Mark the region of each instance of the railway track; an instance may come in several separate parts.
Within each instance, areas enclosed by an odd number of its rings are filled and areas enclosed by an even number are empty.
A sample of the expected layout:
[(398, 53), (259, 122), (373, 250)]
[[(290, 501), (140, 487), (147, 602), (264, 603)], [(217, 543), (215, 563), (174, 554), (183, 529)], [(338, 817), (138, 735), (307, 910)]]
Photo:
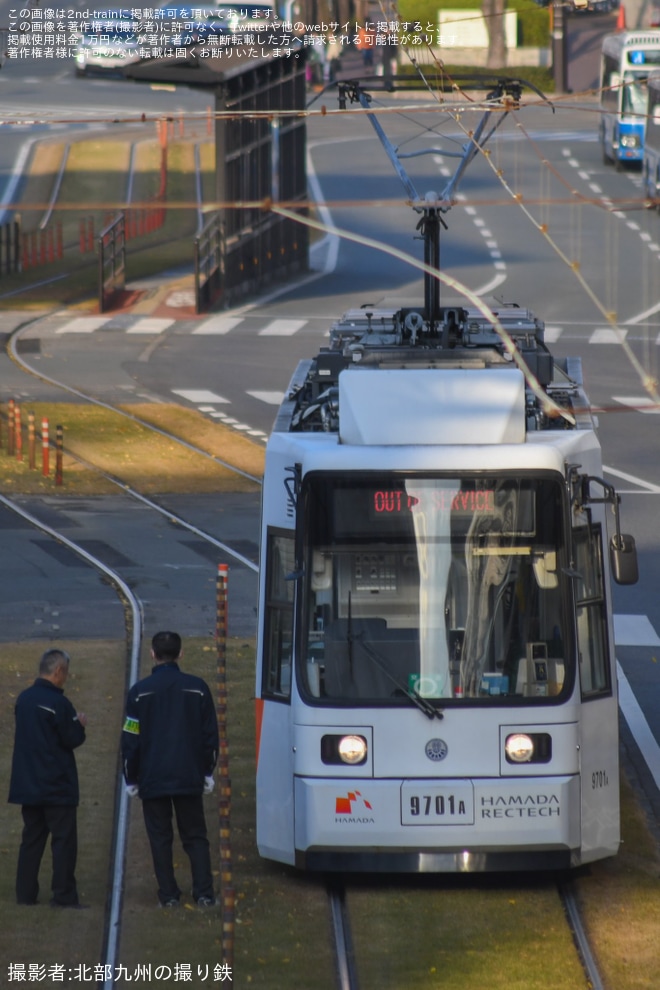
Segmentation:
[[(459, 902), (469, 900), (468, 908), (477, 918), (480, 910), (477, 900), (489, 900), (491, 914), (505, 916), (513, 901), (530, 902), (530, 911), (539, 914), (538, 931), (528, 933), (535, 943), (543, 940), (542, 920), (549, 914), (556, 919), (563, 917), (568, 930), (566, 966), (567, 981), (564, 985), (572, 990), (604, 990), (605, 986), (591, 947), (571, 880), (552, 881), (544, 877), (525, 877), (518, 888), (515, 881), (463, 878), (455, 883), (450, 879), (411, 878), (382, 889), (361, 877), (337, 876), (326, 880), (326, 890), (330, 907), (332, 935), (336, 964), (338, 990), (359, 990), (360, 986), (377, 987), (381, 990), (403, 986), (407, 967), (416, 958), (435, 955), (446, 963), (448, 973), (444, 978), (439, 966), (428, 966), (437, 979), (431, 986), (463, 986), (451, 964), (451, 946), (447, 947), (447, 931), (453, 932), (457, 918), (462, 918), (464, 909)], [(483, 954), (492, 953), (492, 967), (502, 967), (508, 949), (501, 943), (489, 946), (488, 929), (483, 926)], [(458, 940), (453, 947), (458, 956), (463, 950)], [(405, 945), (404, 957), (398, 956), (396, 948)], [(420, 897), (424, 903), (424, 918), (420, 917)], [(358, 919), (355, 938), (353, 934), (353, 920)], [(381, 912), (374, 906), (376, 899), (380, 901)], [(414, 980), (413, 971), (408, 969), (408, 978)], [(371, 911), (365, 910), (365, 903), (370, 905)], [(429, 937), (435, 944), (429, 948)], [(428, 918), (434, 919), (429, 929)], [(513, 976), (511, 985), (518, 986)], [(570, 941), (575, 949), (570, 952)]]
[[(420, 917), (437, 919), (434, 928), (439, 958), (446, 961), (451, 950), (442, 940), (442, 919), (452, 914), (452, 899), (459, 885), (436, 879), (437, 890), (424, 883), (424, 906), (420, 906), (416, 881), (409, 881), (410, 903), (397, 903), (394, 920), (389, 920), (386, 906), (381, 921), (373, 914), (374, 892), (353, 879), (342, 881), (333, 880), (326, 883), (339, 990), (358, 990), (358, 986), (378, 986), (384, 988), (405, 985), (405, 973), (398, 969), (391, 954), (398, 945), (413, 957), (418, 950), (416, 939), (429, 940), (429, 927), (420, 924)], [(582, 985), (593, 990), (603, 990), (605, 985), (597, 968), (571, 882), (556, 884), (540, 879), (541, 895), (567, 929), (567, 944), (576, 981), (569, 986), (576, 990)], [(122, 787), (116, 786), (115, 835), (113, 842), (107, 909), (104, 922), (104, 963), (113, 972), (122, 923), (127, 804)], [(104, 472), (100, 472), (122, 495), (167, 518), (217, 550), (232, 557), (238, 565), (256, 573), (257, 564), (225, 541)], [(2, 505), (54, 540), (58, 540), (100, 572), (116, 587), (123, 603), (129, 603), (132, 595), (120, 573), (7, 498), (0, 497)], [(11, 339), (9, 346), (12, 359), (25, 372), (86, 401), (100, 405), (133, 419), (131, 415), (84, 392), (45, 376), (27, 363), (16, 347), (21, 336), (19, 330)], [(127, 609), (127, 680), (137, 676), (140, 636), (134, 631), (142, 628), (145, 607), (136, 599)], [(496, 898), (494, 913), (504, 916), (512, 897), (512, 882), (503, 883), (498, 891), (496, 880), (486, 887), (489, 898)], [(186, 447), (190, 451), (214, 460), (234, 471), (234, 467), (184, 440), (141, 420), (144, 427)], [(523, 900), (530, 895), (531, 882), (528, 877), (524, 887), (516, 890), (515, 898)], [(393, 892), (381, 890), (376, 895), (384, 904)], [(384, 957), (383, 964), (374, 966), (373, 957), (381, 952)], [(397, 885), (394, 895), (401, 901), (402, 885)], [(105, 982), (106, 990), (114, 988), (114, 979)], [(261, 480), (243, 472), (236, 472), (256, 482)], [(476, 886), (472, 880), (467, 893), (473, 894)], [(372, 982), (375, 968), (379, 983)], [(437, 986), (444, 986), (439, 972)], [(361, 921), (355, 930), (355, 917)], [(365, 897), (372, 902), (365, 908)], [(542, 932), (538, 931), (536, 937), (542, 940)]]
[[(120, 570), (111, 566), (103, 559), (68, 537), (65, 533), (38, 517), (38, 509), (30, 511), (13, 499), (0, 495), (0, 505), (21, 518), (24, 524), (73, 553), (91, 569), (100, 574), (115, 590), (123, 607), (126, 644), (126, 683), (131, 684), (139, 675), (140, 651), (144, 628), (149, 623), (149, 605), (134, 594)], [(123, 924), (126, 853), (129, 812), (128, 802), (120, 774), (115, 782), (114, 827), (106, 892), (96, 892), (96, 900), (107, 904), (103, 920), (102, 957), (99, 963), (110, 976), (103, 982), (106, 990), (115, 986), (115, 977), (118, 971), (118, 948)], [(225, 559), (230, 558), (237, 567), (256, 573), (257, 563), (227, 542), (208, 532), (191, 520), (150, 498), (87, 461), (68, 454), (115, 486), (123, 499), (136, 501), (149, 512), (156, 513), (178, 528), (185, 530)], [(184, 446), (199, 456), (212, 459), (242, 476), (256, 482), (260, 481), (185, 441), (147, 423), (142, 423), (145, 428)], [(129, 418), (135, 418), (63, 383), (48, 378), (48, 383), (89, 402), (99, 404)], [(13, 337), (9, 347), (12, 358), (24, 372), (44, 381), (44, 377), (20, 358), (16, 351), (17, 338)]]
[[(0, 506), (20, 517), (23, 523), (64, 547), (99, 574), (113, 587), (123, 608), (126, 641), (125, 680), (129, 685), (138, 678), (143, 631), (149, 618), (149, 606), (136, 596), (120, 573), (94, 554), (10, 498), (0, 494)], [(104, 981), (105, 990), (111, 990), (116, 984), (115, 976), (118, 972), (118, 950), (123, 921), (123, 907), (129, 810), (127, 798), (120, 773), (114, 783), (114, 828), (109, 862), (107, 891), (96, 891), (96, 900), (107, 905), (104, 915), (102, 940), (103, 948), (99, 963), (106, 973), (114, 974)], [(253, 570), (257, 569), (255, 563), (191, 522), (122, 485), (126, 499), (137, 499), (150, 510), (164, 516), (214, 548), (233, 558), (238, 565)]]
[[(72, 396), (113, 412), (141, 426), (157, 435), (165, 438), (191, 452), (229, 470), (239, 476), (260, 485), (261, 478), (244, 471), (221, 458), (170, 432), (160, 428), (121, 408), (80, 389), (44, 374), (29, 363), (19, 352), (19, 345), (23, 334), (29, 329), (31, 324), (25, 324), (12, 334), (7, 345), (7, 353), (14, 363), (25, 373)], [(98, 467), (88, 464), (98, 471)], [(108, 476), (111, 481), (117, 481)]]
[[(115, 590), (124, 608), (126, 640), (126, 673), (128, 683), (133, 683), (138, 676), (143, 626), (143, 605), (120, 575), (101, 560), (57, 530), (48, 525), (7, 497), (0, 495), (0, 505), (17, 515), (32, 527), (68, 549), (107, 580)], [(122, 907), (123, 875), (125, 859), (128, 808), (126, 794), (119, 777), (115, 782), (115, 799), (114, 830), (109, 869), (109, 886), (103, 936), (103, 948), (101, 964), (114, 973), (121, 925), (120, 920)], [(103, 983), (107, 990), (114, 985), (114, 980), (108, 980)]]

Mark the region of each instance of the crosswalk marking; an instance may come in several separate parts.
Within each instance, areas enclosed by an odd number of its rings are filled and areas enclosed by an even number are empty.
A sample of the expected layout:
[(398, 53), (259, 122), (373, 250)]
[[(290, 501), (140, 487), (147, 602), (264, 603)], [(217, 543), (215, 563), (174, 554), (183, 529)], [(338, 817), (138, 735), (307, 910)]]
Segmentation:
[(305, 320), (275, 319), (271, 322), (259, 332), (258, 336), (290, 336), (294, 334), (309, 321)]
[(104, 317), (80, 317), (71, 320), (56, 330), (56, 334), (77, 333), (92, 333), (106, 324), (111, 321), (111, 317), (106, 316)]
[[(116, 315), (77, 317), (69, 319), (57, 326), (44, 327), (41, 333), (58, 335), (73, 334), (90, 334), (111, 324), (113, 332), (134, 335), (158, 335), (174, 325), (181, 324), (180, 331), (196, 336), (225, 336), (240, 327), (242, 332), (266, 336), (292, 336), (308, 325), (309, 319), (275, 319), (259, 327), (259, 322), (246, 324), (246, 317), (215, 314), (200, 322), (163, 318), (122, 316), (119, 320)], [(659, 304), (638, 317), (627, 321), (625, 328), (602, 327), (594, 329), (586, 339), (590, 345), (618, 345), (629, 333), (629, 328), (660, 309)], [(555, 344), (568, 329), (560, 325), (545, 325), (544, 338), (547, 344)], [(660, 347), (660, 333), (654, 342)], [(497, 261), (495, 265), (505, 267), (505, 263)], [(322, 335), (329, 336), (329, 328)], [(57, 319), (61, 319), (64, 313), (60, 313)], [(332, 321), (328, 317), (328, 327)]]
[(192, 331), (192, 335), (223, 335), (228, 333), (244, 321), (242, 317), (215, 316), (206, 320)]
[(616, 613), (613, 617), (615, 642), (617, 646), (643, 646), (656, 647), (660, 646), (660, 638), (656, 632), (647, 615), (643, 614), (624, 615)]
[(284, 399), (285, 393), (280, 391), (270, 391), (248, 390), (247, 394), (254, 398), (271, 405), (280, 405)]
[(614, 401), (618, 402), (639, 412), (647, 414), (656, 414), (660, 413), (660, 408), (649, 396), (613, 396)]
[(601, 328), (594, 330), (589, 339), (589, 344), (618, 344), (621, 340), (626, 338), (627, 330), (616, 330), (613, 328)]
[(563, 328), (558, 326), (546, 326), (544, 330), (544, 339), (546, 343), (556, 343), (563, 332)]
[(175, 321), (171, 319), (149, 317), (145, 317), (137, 320), (138, 321), (127, 330), (127, 334), (150, 334), (157, 335), (162, 333), (172, 325)]
[(190, 402), (194, 404), (211, 403), (216, 404), (220, 403), (224, 404), (229, 403), (229, 400), (209, 390), (199, 389), (173, 389), (174, 394), (178, 395)]

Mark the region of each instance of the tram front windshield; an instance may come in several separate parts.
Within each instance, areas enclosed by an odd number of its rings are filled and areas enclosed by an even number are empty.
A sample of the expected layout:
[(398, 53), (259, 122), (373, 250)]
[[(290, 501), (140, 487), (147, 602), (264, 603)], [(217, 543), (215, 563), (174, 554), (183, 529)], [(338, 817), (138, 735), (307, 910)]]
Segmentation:
[(304, 499), (305, 586), (301, 678), (307, 696), (337, 704), (409, 704), (420, 699), (461, 699), (499, 705), (512, 697), (528, 699), (558, 696), (568, 681), (564, 582), (562, 489), (552, 478), (460, 478), (364, 474), (360, 476), (313, 474), (306, 478)]

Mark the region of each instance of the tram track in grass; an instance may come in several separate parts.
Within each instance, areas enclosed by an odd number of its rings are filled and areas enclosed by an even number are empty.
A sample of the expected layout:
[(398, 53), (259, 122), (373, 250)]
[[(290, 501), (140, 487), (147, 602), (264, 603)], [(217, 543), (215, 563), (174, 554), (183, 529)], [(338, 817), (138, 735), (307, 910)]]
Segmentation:
[[(591, 946), (577, 912), (580, 935), (573, 930), (574, 907), (564, 906), (554, 882), (529, 875), (505, 879), (501, 875), (485, 880), (467, 877), (427, 876), (393, 882), (387, 891), (372, 878), (346, 880), (346, 893), (329, 910), (333, 917), (332, 940), (340, 945), (336, 955), (341, 990), (355, 990), (359, 979), (360, 987), (414, 987), (482, 990), (505, 987), (509, 990), (577, 990), (581, 987), (628, 988), (646, 985), (620, 980), (609, 962), (603, 967), (604, 984), (596, 973), (585, 969), (585, 955), (593, 960), (599, 932), (596, 925), (596, 944)], [(244, 873), (239, 883), (248, 892), (254, 887), (273, 887), (270, 896), (286, 908), (302, 902), (301, 890), (318, 917), (317, 901), (323, 898), (322, 884), (313, 892), (308, 881), (257, 859), (249, 850), (255, 879)], [(254, 959), (271, 959), (280, 953), (272, 952), (273, 923), (255, 907), (252, 932), (239, 928), (249, 952), (254, 986), (264, 986), (271, 990), (308, 990), (309, 983), (291, 978), (291, 973), (274, 976), (255, 966)], [(105, 477), (128, 497), (135, 498), (181, 525), (194, 525), (182, 517), (174, 519), (173, 513), (105, 472)], [(601, 883), (607, 883), (609, 867), (598, 864), (594, 870)], [(547, 975), (560, 958), (562, 972), (558, 981)], [(210, 537), (213, 547), (231, 553), (231, 545)], [(580, 874), (575, 882), (580, 890), (588, 873)], [(94, 398), (76, 390), (77, 397), (93, 403)], [(256, 565), (244, 558), (240, 563), (256, 571)], [(629, 902), (612, 909), (626, 913)], [(196, 537), (211, 536), (195, 527)], [(240, 815), (250, 817), (249, 808), (243, 808)], [(582, 897), (570, 896), (578, 907)], [(270, 958), (262, 947), (269, 946)]]
[[(135, 938), (136, 912), (150, 905), (155, 914), (157, 907), (153, 880), (149, 871), (149, 856), (142, 830), (137, 799), (132, 809), (124, 788), (117, 756), (125, 689), (139, 677), (143, 631), (149, 621), (149, 605), (136, 596), (120, 573), (84, 546), (39, 517), (39, 503), (31, 499), (29, 508), (15, 500), (0, 494), (0, 508), (21, 518), (20, 528), (29, 534), (36, 531), (77, 557), (115, 590), (122, 607), (126, 655), (120, 671), (117, 667), (110, 674), (92, 663), (96, 655), (94, 641), (69, 645), (70, 635), (55, 638), (73, 652), (75, 672), (85, 665), (85, 682), (80, 700), (90, 714), (87, 745), (78, 757), (79, 766), (94, 753), (94, 779), (98, 775), (105, 783), (95, 780), (90, 790), (89, 770), (81, 785), (82, 802), (80, 832), (85, 835), (85, 846), (93, 842), (94, 854), (82, 848), (78, 874), (82, 899), (92, 907), (63, 949), (46, 937), (36, 943), (37, 922), (45, 923), (42, 915), (21, 917), (21, 940), (1, 952), (11, 967), (38, 966), (43, 973), (62, 964), (69, 973), (81, 972), (80, 979), (93, 979), (109, 990), (132, 976), (125, 959), (136, 960), (148, 983), (146, 958), (152, 957), (168, 922), (162, 918), (156, 926), (149, 910), (144, 922), (143, 938)], [(193, 524), (138, 494), (124, 490), (125, 499), (136, 498), (148, 509), (166, 517), (244, 568), (257, 569), (253, 562)], [(216, 940), (209, 936), (209, 924), (219, 925), (218, 911), (198, 912), (191, 908), (192, 919), (186, 910), (178, 921), (188, 925), (192, 946), (201, 932), (207, 943), (207, 952), (197, 946), (198, 958), (209, 960), (200, 967), (213, 974), (212, 956), (217, 961)], [(105, 806), (104, 821), (114, 821), (111, 841), (90, 836), (87, 823), (97, 814), (88, 807), (101, 803), (92, 796), (101, 787)], [(104, 760), (97, 766), (99, 705), (105, 697), (113, 699), (111, 716), (104, 718)], [(90, 668), (95, 668), (100, 683), (90, 689), (89, 679), (96, 680)], [(29, 679), (34, 662), (17, 675)], [(44, 648), (34, 641), (28, 645), (36, 655)], [(211, 986), (212, 977), (197, 984), (201, 987)], [(196, 670), (195, 659), (188, 659), (189, 669)], [(210, 681), (211, 669), (200, 671)], [(28, 640), (17, 628), (17, 639)], [(219, 850), (211, 858), (219, 864)], [(173, 947), (178, 935), (170, 932)], [(169, 968), (179, 965), (180, 955)], [(44, 513), (52, 519), (52, 510)], [(130, 901), (125, 904), (125, 890)]]
[[(584, 945), (593, 953), (602, 946), (591, 942), (591, 934), (577, 938), (567, 921), (569, 912), (558, 895), (556, 880), (546, 875), (427, 875), (382, 878), (352, 874), (333, 879), (335, 905), (328, 908), (327, 877), (310, 876), (258, 859), (251, 836), (252, 807), (249, 789), (253, 786), (252, 727), (247, 726), (241, 747), (230, 736), (231, 752), (237, 759), (231, 774), (238, 799), (231, 819), (239, 829), (235, 841), (238, 900), (236, 986), (249, 971), (252, 985), (273, 990), (309, 990), (311, 973), (318, 988), (348, 990), (396, 987), (465, 990), (579, 990), (583, 987), (623, 990), (652, 984), (619, 979), (615, 968), (606, 964), (599, 984), (593, 971), (584, 972)], [(132, 856), (128, 900), (118, 920), (117, 931), (130, 935), (146, 909), (145, 922), (160, 938), (173, 939), (182, 921), (204, 923), (191, 910), (178, 919), (159, 918), (149, 899), (152, 885), (146, 862)], [(236, 692), (236, 667), (229, 686), (235, 719), (250, 721), (252, 664), (240, 663), (241, 690)], [(583, 883), (607, 882), (607, 866), (596, 864), (593, 879), (587, 867), (566, 885), (577, 886), (577, 917), (585, 893)], [(618, 894), (607, 886), (595, 895), (613, 913), (636, 923)], [(331, 950), (325, 954), (327, 969), (317, 974), (308, 957), (320, 959), (321, 917), (326, 919), (328, 944), (338, 945), (333, 966)], [(639, 836), (624, 828), (624, 857), (639, 845)], [(294, 957), (308, 946), (307, 962)], [(618, 868), (627, 873), (630, 863), (625, 858)], [(93, 899), (98, 906), (104, 899), (98, 890)], [(553, 976), (560, 959), (560, 978)], [(217, 914), (208, 924), (219, 926)], [(325, 914), (320, 906), (325, 896)]]
[[(129, 812), (128, 801), (119, 775), (115, 782), (113, 818), (115, 825), (109, 860), (107, 889), (94, 889), (93, 896), (97, 926), (103, 927), (103, 948), (99, 958), (92, 944), (101, 938), (99, 933), (84, 945), (77, 946), (77, 958), (86, 960), (83, 965), (89, 973), (95, 967), (95, 980), (100, 983), (99, 973), (106, 975), (102, 982), (107, 990), (115, 986), (118, 974), (126, 973), (123, 962), (119, 962), (118, 949), (123, 933), (129, 934), (128, 957), (135, 959), (141, 948), (133, 944), (132, 921), (126, 926), (123, 898), (126, 882), (127, 846), (129, 842)], [(99, 572), (112, 586), (117, 588), (124, 607), (124, 617), (131, 642), (130, 654), (119, 686), (115, 685), (113, 692), (121, 701), (126, 686), (136, 679), (139, 671), (142, 630), (148, 618), (149, 606), (144, 607), (132, 592), (119, 572), (109, 567), (104, 561), (70, 539), (62, 532), (38, 518), (38, 503), (30, 502), (33, 512), (4, 496), (0, 496), (2, 506), (22, 517), (23, 521), (65, 547)], [(156, 513), (179, 529), (183, 529), (217, 555), (218, 560), (228, 560), (242, 569), (253, 572), (257, 570), (256, 562), (237, 549), (182, 515), (148, 497), (126, 482), (83, 457), (67, 450), (67, 456), (116, 489), (122, 500), (138, 502), (148, 512)], [(180, 444), (191, 458), (200, 456), (214, 461), (243, 481), (259, 483), (259, 478), (228, 464), (183, 439), (147, 422), (141, 422), (141, 427), (150, 433)], [(145, 877), (136, 890), (134, 884), (136, 857), (132, 854), (133, 876), (129, 875), (130, 894), (144, 900), (144, 887), (151, 887), (150, 878)], [(119, 710), (113, 717), (113, 735), (118, 736), (121, 720)], [(78, 398), (110, 408), (78, 390), (73, 390)], [(137, 420), (120, 409), (111, 409), (129, 419)], [(19, 361), (19, 365), (26, 374), (36, 374)], [(50, 381), (65, 391), (72, 391), (62, 383)], [(112, 552), (113, 540), (111, 535), (105, 542)], [(100, 916), (100, 905), (105, 905), (102, 922)], [(144, 848), (144, 837), (136, 841)], [(197, 921), (198, 926), (206, 923), (200, 917)], [(149, 854), (142, 847), (142, 859)], [(52, 510), (47, 515), (52, 519)], [(134, 905), (129, 910), (134, 913)], [(144, 944), (149, 945), (149, 937)]]
[(532, 875), (461, 877), (418, 876), (395, 879), (349, 875), (326, 876), (325, 885), (330, 907), (332, 940), (335, 952), (338, 990), (357, 990), (368, 987), (390, 990), (401, 986), (460, 989), (466, 987), (551, 988), (555, 990), (607, 990), (592, 950), (571, 879)]
[[(124, 610), (126, 650), (125, 676), (128, 683), (132, 683), (138, 676), (143, 625), (143, 606), (119, 573), (62, 533), (50, 526), (4, 495), (0, 495), (0, 505), (19, 517), (33, 529), (38, 531), (65, 547), (109, 582), (116, 592)], [(113, 837), (109, 856), (108, 887), (99, 901), (106, 905), (103, 915), (101, 960), (99, 964), (104, 972), (115, 973), (121, 921), (123, 882), (126, 846), (128, 809), (127, 798), (119, 776), (114, 781)], [(114, 978), (102, 980), (106, 990), (115, 984)]]
[(238, 477), (261, 486), (261, 476), (243, 469), (235, 463), (226, 460), (168, 429), (163, 428), (148, 420), (118, 405), (102, 400), (90, 393), (45, 374), (31, 365), (20, 353), (20, 344), (23, 334), (31, 328), (31, 322), (18, 328), (10, 337), (7, 343), (7, 353), (16, 366), (26, 374), (75, 398), (115, 414), (181, 447), (187, 452), (201, 457), (228, 471)]

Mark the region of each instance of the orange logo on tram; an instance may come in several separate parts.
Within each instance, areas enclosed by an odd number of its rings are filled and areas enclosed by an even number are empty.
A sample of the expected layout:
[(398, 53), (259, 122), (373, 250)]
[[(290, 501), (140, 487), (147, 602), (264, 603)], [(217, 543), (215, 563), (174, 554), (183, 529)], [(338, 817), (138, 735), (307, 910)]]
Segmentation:
[(371, 805), (367, 800), (362, 797), (361, 792), (357, 791), (349, 792), (346, 797), (336, 797), (336, 814), (353, 814), (353, 804), (359, 801), (363, 807), (369, 810), (373, 810)]

